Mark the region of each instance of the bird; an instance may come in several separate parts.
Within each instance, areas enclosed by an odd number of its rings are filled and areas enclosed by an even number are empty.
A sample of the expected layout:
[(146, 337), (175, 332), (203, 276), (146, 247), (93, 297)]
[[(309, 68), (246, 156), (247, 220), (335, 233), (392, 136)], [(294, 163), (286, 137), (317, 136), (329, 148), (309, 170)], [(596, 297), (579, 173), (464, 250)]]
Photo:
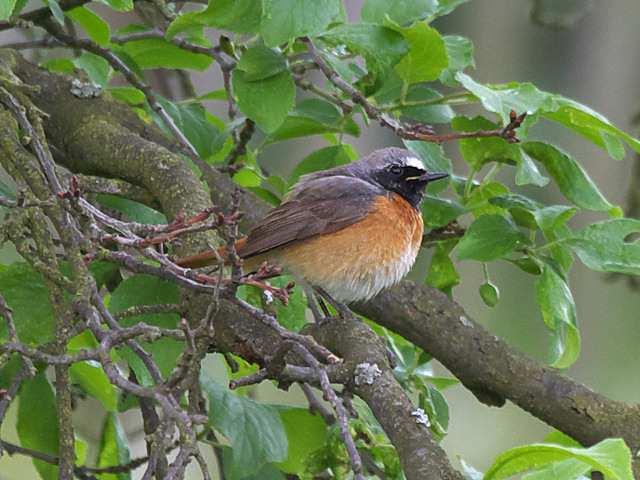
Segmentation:
[[(375, 151), (352, 163), (301, 176), (280, 205), (274, 208), (243, 237), (236, 242), (236, 252), (243, 261), (242, 268), (244, 272), (255, 271), (263, 262), (281, 267), (286, 272), (327, 294), (335, 301), (347, 304), (369, 300), (383, 290), (399, 282), (411, 269), (419, 251), (424, 229), (420, 206), (428, 183), (447, 177), (447, 173), (428, 171), (423, 163), (412, 151), (395, 147), (389, 147)], [(183, 268), (196, 268), (217, 263), (224, 254), (224, 248), (217, 251), (210, 250), (176, 261)]]

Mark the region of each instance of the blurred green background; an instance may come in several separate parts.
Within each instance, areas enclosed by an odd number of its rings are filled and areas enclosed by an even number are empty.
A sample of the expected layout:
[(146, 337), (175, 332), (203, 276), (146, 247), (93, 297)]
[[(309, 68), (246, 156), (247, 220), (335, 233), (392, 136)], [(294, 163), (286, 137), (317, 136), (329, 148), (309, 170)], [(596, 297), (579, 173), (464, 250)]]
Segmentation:
[[(530, 19), (531, 0), (472, 0), (435, 24), (442, 33), (467, 35), (475, 44), (476, 69), (472, 76), (482, 82), (531, 81), (543, 90), (559, 93), (592, 107), (626, 131), (635, 132), (632, 119), (640, 110), (640, 58), (637, 47), (640, 42), (640, 2), (632, 0), (602, 2), (555, 0), (545, 2), (561, 10), (577, 4), (584, 15), (566, 30), (543, 27)], [(567, 374), (614, 399), (640, 402), (640, 387), (637, 373), (640, 369), (640, 295), (620, 281), (613, 282), (604, 275), (588, 271), (577, 262), (570, 278), (576, 303), (582, 338), (582, 356)], [(543, 361), (548, 359), (550, 342), (535, 303), (532, 278), (505, 263), (491, 265), (491, 276), (501, 291), (501, 301), (493, 310), (483, 304), (477, 292), (482, 280), (481, 265), (465, 262), (458, 265), (463, 283), (454, 290), (454, 295), (472, 317), (521, 350)], [(510, 404), (500, 409), (485, 407), (461, 386), (445, 391), (451, 410), (451, 426), (443, 443), (455, 465), (459, 456), (478, 469), (485, 469), (498, 453), (512, 446), (541, 440), (550, 428)], [(624, 207), (635, 157), (629, 155), (623, 162), (615, 162), (604, 152), (566, 130), (546, 124), (534, 131), (534, 136), (553, 142), (570, 152), (587, 170), (609, 200)], [(324, 144), (320, 138), (313, 143), (306, 139), (266, 147), (261, 162), (273, 171), (288, 172), (298, 160)], [(363, 130), (362, 138), (348, 139), (362, 155), (382, 146), (399, 145), (398, 140), (388, 131), (373, 125)], [(91, 442), (98, 440), (101, 422), (96, 404), (81, 404), (76, 413), (79, 434)], [(4, 456), (0, 460), (0, 480), (38, 478), (28, 458)], [(258, 399), (278, 403), (304, 403), (297, 389), (285, 394), (266, 384), (253, 393)], [(144, 444), (139, 417), (126, 413), (124, 423), (133, 446), (132, 456), (144, 455)], [(195, 76), (198, 92), (210, 91), (222, 86), (217, 68)], [(524, 194), (549, 202), (562, 202), (559, 192), (552, 186), (544, 189), (526, 188)], [(14, 406), (2, 430), (2, 439), (15, 441)], [(455, 145), (446, 146), (458, 173), (466, 173)], [(207, 365), (219, 379), (226, 375), (219, 359), (212, 357)], [(412, 274), (415, 279), (422, 279), (428, 262), (427, 251)], [(345, 0), (350, 16), (357, 18), (362, 0)], [(95, 9), (118, 24), (126, 19), (96, 5)], [(154, 84), (165, 93), (174, 87), (159, 75)], [(2, 33), (0, 44), (18, 40), (15, 33)], [(224, 106), (211, 104), (212, 111), (223, 116)], [(507, 183), (512, 173), (503, 169), (501, 179)], [(189, 478), (200, 478), (194, 467)], [(12, 254), (5, 249), (3, 256)]]

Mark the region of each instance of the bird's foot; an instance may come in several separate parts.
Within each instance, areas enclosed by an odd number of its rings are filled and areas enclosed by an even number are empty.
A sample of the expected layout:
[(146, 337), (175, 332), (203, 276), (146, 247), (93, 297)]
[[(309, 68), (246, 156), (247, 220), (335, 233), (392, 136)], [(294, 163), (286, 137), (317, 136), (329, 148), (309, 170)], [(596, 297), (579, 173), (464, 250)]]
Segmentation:
[(334, 308), (338, 314), (338, 317), (342, 319), (352, 318), (353, 314), (349, 308), (344, 304), (335, 300), (328, 292), (320, 287), (314, 287), (314, 288), (320, 297), (319, 302), (326, 314), (330, 316), (329, 312), (326, 306), (323, 302), (323, 300), (330, 304)]

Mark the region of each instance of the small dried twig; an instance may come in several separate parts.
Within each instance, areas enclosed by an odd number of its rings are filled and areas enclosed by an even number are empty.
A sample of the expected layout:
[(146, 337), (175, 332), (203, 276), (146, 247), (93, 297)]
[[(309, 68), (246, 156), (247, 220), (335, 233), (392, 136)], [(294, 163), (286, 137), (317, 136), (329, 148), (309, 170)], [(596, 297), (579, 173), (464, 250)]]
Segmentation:
[(422, 245), (428, 245), (434, 242), (442, 241), (457, 238), (464, 236), (466, 229), (459, 225), (455, 220), (442, 227), (434, 229), (429, 232), (423, 236)]
[(325, 421), (327, 425), (331, 425), (335, 422), (336, 418), (321, 402), (317, 397), (309, 384), (305, 383), (301, 383), (300, 386), (306, 398), (309, 405), (309, 409), (311, 413), (318, 413)]
[(316, 370), (325, 399), (329, 401), (337, 415), (337, 419), (342, 439), (346, 447), (354, 475), (355, 480), (364, 480), (362, 460), (349, 430), (348, 421), (348, 414), (341, 399), (337, 395), (331, 386), (325, 367), (318, 362), (316, 358), (300, 345), (297, 344), (292, 347), (310, 366)]
[(233, 297), (232, 301), (241, 308), (255, 318), (261, 321), (272, 328), (285, 340), (290, 340), (303, 346), (327, 363), (332, 364), (338, 363), (340, 359), (325, 347), (321, 345), (312, 337), (308, 335), (304, 335), (287, 330), (279, 324), (276, 318), (260, 310), (241, 299)]
[[(0, 424), (1, 426), (10, 404), (17, 394), (22, 382), (36, 373), (36, 370), (30, 358), (25, 355), (21, 355), (22, 363), (22, 367), (15, 375), (10, 384), (8, 389), (3, 391), (0, 397)], [(0, 294), (0, 315), (4, 318), (7, 325), (7, 329), (8, 343), (20, 344), (17, 333), (12, 311), (7, 304), (3, 296)], [(3, 451), (0, 445), (0, 454)]]
[(260, 383), (269, 377), (269, 372), (266, 368), (260, 370), (257, 372), (235, 380), (231, 380), (229, 383), (229, 388), (232, 390), (245, 386), (253, 385)]
[(180, 308), (178, 304), (155, 304), (151, 305), (139, 305), (133, 306), (114, 314), (114, 319), (118, 322), (125, 318), (142, 315), (169, 313), (178, 313)]

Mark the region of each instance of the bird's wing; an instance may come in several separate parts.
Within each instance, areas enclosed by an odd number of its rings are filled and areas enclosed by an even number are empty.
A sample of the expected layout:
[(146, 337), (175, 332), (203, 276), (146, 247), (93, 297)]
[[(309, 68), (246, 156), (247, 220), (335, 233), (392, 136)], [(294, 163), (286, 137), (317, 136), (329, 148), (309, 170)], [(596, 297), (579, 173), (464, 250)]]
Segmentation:
[(263, 253), (278, 247), (318, 235), (334, 232), (353, 224), (364, 218), (370, 212), (376, 197), (385, 193), (382, 188), (356, 178), (347, 176), (334, 176), (321, 178), (310, 178), (294, 189), (291, 195), (279, 206), (274, 209), (254, 228), (250, 231), (245, 244), (237, 251), (241, 257), (246, 258)]

